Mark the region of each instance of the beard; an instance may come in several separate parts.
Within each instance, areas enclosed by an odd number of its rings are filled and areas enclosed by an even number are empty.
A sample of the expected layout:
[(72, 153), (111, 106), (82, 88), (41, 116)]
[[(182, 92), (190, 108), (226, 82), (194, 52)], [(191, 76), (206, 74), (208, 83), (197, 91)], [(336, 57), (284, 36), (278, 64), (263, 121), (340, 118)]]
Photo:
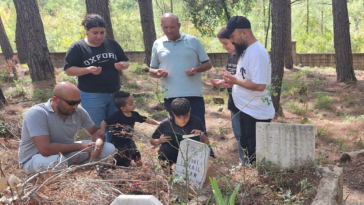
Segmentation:
[(74, 108), (70, 109), (67, 109), (61, 105), (58, 105), (57, 108), (57, 110), (60, 114), (65, 115), (67, 116), (72, 115), (75, 113), (75, 109)]
[(239, 44), (233, 43), (234, 46), (236, 51), (237, 56), (239, 59), (242, 54), (243, 54), (247, 47), (246, 43)]

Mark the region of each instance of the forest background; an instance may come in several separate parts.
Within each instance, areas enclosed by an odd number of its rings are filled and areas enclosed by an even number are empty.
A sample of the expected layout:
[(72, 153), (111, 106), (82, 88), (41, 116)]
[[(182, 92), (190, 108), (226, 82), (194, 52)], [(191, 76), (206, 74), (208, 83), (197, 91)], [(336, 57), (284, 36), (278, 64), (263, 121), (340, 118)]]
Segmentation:
[[(333, 18), (331, 0), (297, 0), (292, 2), (292, 39), (297, 42), (297, 53), (334, 53)], [(55, 0), (38, 0), (38, 2), (48, 46), (50, 52), (65, 52), (72, 43), (84, 37), (85, 33), (84, 29), (81, 25), (82, 19), (86, 11), (86, 6), (84, 0), (69, 0), (65, 1)], [(138, 2), (134, 0), (110, 0), (110, 8), (113, 31), (115, 38), (121, 45), (125, 51), (144, 51), (143, 34), (140, 21)], [(222, 47), (215, 36), (221, 27), (227, 23), (227, 18), (223, 16), (212, 19), (210, 18), (206, 25), (211, 24), (216, 27), (214, 32), (207, 34), (203, 34), (194, 25), (191, 20), (191, 16), (185, 1), (179, 0), (153, 0), (154, 19), (156, 27), (157, 38), (161, 37), (163, 33), (160, 26), (160, 16), (166, 12), (171, 12), (171, 1), (173, 4), (173, 12), (178, 15), (182, 24), (181, 31), (199, 38), (207, 52), (226, 52)], [(266, 34), (269, 18), (268, 12), (269, 4), (269, 0), (246, 0), (238, 2), (230, 12), (230, 16), (239, 15), (246, 16), (251, 22), (253, 31), (258, 39), (265, 45)], [(364, 0), (348, 0), (348, 7), (350, 26), (351, 43), (353, 52), (364, 52), (364, 21), (361, 20), (364, 15)], [(16, 11), (12, 0), (0, 0), (0, 14), (8, 37), (14, 50), (16, 50), (15, 42), (16, 16)], [(271, 22), (266, 45), (268, 50), (270, 50), (271, 42)]]

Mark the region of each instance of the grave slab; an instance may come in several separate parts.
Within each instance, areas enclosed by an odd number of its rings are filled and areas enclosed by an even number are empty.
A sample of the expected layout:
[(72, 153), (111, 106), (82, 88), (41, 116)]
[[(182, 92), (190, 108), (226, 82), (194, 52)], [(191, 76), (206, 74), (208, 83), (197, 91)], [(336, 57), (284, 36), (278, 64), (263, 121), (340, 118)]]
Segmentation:
[(182, 185), (185, 185), (184, 181), (186, 181), (188, 175), (189, 184), (193, 189), (200, 190), (203, 186), (206, 176), (209, 161), (210, 149), (206, 144), (197, 141), (186, 139), (180, 142), (180, 148), (175, 169), (175, 174), (174, 178), (177, 179), (178, 183)]
[(314, 167), (315, 163), (314, 161), (315, 153), (315, 137), (316, 129), (314, 125), (300, 124), (271, 123), (262, 123), (260, 122), (256, 124), (256, 154), (257, 164), (261, 164), (264, 158), (265, 162), (270, 162), (278, 166), (277, 168), (283, 169), (281, 168), (296, 170), (296, 169)]
[(139, 204), (148, 205), (163, 205), (159, 200), (152, 195), (121, 195), (117, 197), (110, 205), (141, 205)]

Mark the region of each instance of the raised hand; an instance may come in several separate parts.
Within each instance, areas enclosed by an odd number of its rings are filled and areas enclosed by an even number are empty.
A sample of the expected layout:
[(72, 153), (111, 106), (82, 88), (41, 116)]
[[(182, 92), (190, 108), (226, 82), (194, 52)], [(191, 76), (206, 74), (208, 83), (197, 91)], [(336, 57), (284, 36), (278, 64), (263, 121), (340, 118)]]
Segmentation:
[(128, 67), (125, 62), (117, 62), (119, 63), (115, 63), (114, 65), (117, 70), (124, 70), (128, 68)]
[(99, 75), (102, 71), (102, 67), (98, 66), (100, 67), (93, 66), (88, 67), (87, 68), (90, 72), (91, 74), (95, 75)]
[(186, 70), (186, 75), (189, 76), (194, 76), (196, 73), (196, 69), (194, 68), (190, 68), (192, 69)]
[(157, 73), (157, 77), (162, 78), (162, 77), (165, 78), (168, 76), (168, 72), (161, 69), (158, 69), (156, 75)]

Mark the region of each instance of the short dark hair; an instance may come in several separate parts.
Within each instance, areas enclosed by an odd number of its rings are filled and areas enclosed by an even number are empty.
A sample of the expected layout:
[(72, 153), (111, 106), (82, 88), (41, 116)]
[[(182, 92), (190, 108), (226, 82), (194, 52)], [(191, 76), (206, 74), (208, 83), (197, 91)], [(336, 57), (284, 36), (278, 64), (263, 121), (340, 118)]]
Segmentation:
[(84, 17), (84, 19), (81, 24), (82, 25), (88, 30), (95, 27), (106, 27), (106, 23), (102, 17), (100, 15), (91, 13), (92, 14), (86, 14)]
[(188, 114), (190, 110), (191, 106), (190, 107), (190, 102), (185, 98), (177, 98), (173, 100), (171, 104), (171, 110), (176, 116), (180, 116)]
[(120, 108), (121, 107), (125, 107), (126, 103), (126, 99), (130, 97), (131, 96), (130, 93), (122, 91), (119, 91), (115, 93), (114, 98), (114, 104), (119, 110)]

